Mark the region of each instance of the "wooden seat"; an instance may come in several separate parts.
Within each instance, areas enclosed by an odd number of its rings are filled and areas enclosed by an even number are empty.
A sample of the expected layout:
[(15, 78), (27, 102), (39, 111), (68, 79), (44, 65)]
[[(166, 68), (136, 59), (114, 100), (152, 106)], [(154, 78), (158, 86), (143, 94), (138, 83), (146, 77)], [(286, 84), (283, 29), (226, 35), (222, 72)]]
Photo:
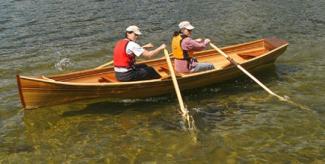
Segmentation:
[(245, 51), (241, 51), (237, 52), (238, 55), (246, 59), (252, 58), (260, 55), (266, 52), (267, 50), (263, 47), (258, 47), (260, 48), (250, 49)]
[(119, 82), (119, 81), (115, 79), (117, 78), (108, 75), (104, 76), (101, 76), (99, 80), (97, 81), (100, 82)]
[(169, 73), (169, 70), (167, 66), (160, 66), (158, 70), (158, 72), (165, 72)]
[[(220, 57), (219, 60), (215, 62), (214, 61), (214, 66), (217, 68), (221, 69), (232, 65), (232, 63), (225, 58), (221, 59)], [(246, 61), (246, 60), (237, 54), (235, 53), (229, 53), (228, 56), (229, 56), (235, 61), (239, 64), (240, 64)]]
[[(162, 80), (171, 78), (170, 73), (168, 67), (169, 66), (160, 66), (159, 69), (157, 69), (159, 73), (162, 77), (161, 78)], [(189, 74), (187, 73), (181, 73), (174, 71), (175, 72), (175, 76), (178, 77), (183, 77), (185, 74)]]
[(230, 54), (228, 55), (238, 63), (240, 64), (246, 61), (246, 60), (237, 54), (235, 53)]

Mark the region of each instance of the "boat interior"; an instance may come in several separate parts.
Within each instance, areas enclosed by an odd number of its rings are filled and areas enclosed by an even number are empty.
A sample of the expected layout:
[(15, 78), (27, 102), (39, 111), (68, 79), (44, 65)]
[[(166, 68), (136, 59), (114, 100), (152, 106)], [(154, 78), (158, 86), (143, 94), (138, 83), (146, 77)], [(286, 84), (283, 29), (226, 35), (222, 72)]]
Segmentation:
[[(100, 69), (93, 69), (65, 74), (53, 76), (41, 76), (36, 78), (44, 80), (51, 81), (55, 81), (77, 83), (115, 83), (119, 81), (115, 77), (115, 73), (112, 66), (108, 66)], [(264, 55), (268, 52), (278, 47), (268, 41), (264, 39), (255, 41), (239, 44), (222, 48), (220, 49), (232, 58), (238, 63), (241, 64), (259, 56)], [(213, 64), (217, 70), (226, 68), (232, 65), (225, 57), (221, 55), (214, 49), (209, 49), (211, 50), (207, 50), (195, 53), (194, 55), (199, 62), (207, 62)], [(170, 74), (166, 60), (163, 56), (162, 58), (141, 62), (138, 63), (145, 63), (149, 66), (153, 67), (161, 76), (161, 80), (170, 78)], [(177, 73), (176, 71), (176, 76), (179, 78), (187, 76), (194, 73)], [(171, 57), (171, 58), (173, 62), (173, 57)]]

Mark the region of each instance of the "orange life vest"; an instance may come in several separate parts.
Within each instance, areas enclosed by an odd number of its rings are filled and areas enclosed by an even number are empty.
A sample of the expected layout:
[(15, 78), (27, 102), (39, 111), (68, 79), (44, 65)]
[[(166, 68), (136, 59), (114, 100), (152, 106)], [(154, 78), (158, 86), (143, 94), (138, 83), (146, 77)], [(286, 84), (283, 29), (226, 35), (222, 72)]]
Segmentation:
[(187, 38), (183, 36), (179, 34), (179, 35), (173, 37), (172, 40), (172, 46), (171, 44), (172, 49), (172, 53), (174, 57), (174, 58), (182, 60), (189, 60), (193, 55), (193, 51), (187, 51), (182, 49), (181, 44), (184, 38)]
[(135, 55), (133, 54), (130, 55), (126, 53), (126, 48), (129, 41), (128, 39), (121, 39), (116, 43), (113, 54), (114, 65), (115, 67), (130, 68), (135, 64)]

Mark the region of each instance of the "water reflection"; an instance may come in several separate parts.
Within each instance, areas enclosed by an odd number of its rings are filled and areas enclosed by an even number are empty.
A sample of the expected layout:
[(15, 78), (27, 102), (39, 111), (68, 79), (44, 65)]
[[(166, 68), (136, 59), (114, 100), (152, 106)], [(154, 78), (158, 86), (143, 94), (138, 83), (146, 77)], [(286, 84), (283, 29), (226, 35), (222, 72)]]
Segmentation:
[[(138, 102), (126, 104), (122, 102), (110, 103), (101, 102), (83, 106), (71, 106), (67, 109), (57, 109), (49, 113), (49, 110), (31, 111), (25, 113), (24, 121), (26, 128), (25, 134), (28, 144), (32, 145), (36, 150), (32, 154), (42, 151), (43, 155), (54, 152), (58, 153), (62, 151), (67, 152), (73, 152), (77, 149), (86, 153), (85, 158), (89, 155), (94, 155), (98, 159), (106, 161), (106, 160), (118, 162), (127, 162), (147, 160), (154, 158), (166, 158), (165, 154), (158, 153), (167, 150), (185, 152), (191, 144), (191, 139), (186, 131), (183, 130), (180, 125), (181, 117), (177, 112), (177, 103), (174, 108), (165, 102), (144, 103)], [(178, 140), (178, 137), (183, 137), (183, 142), (170, 145), (165, 147), (169, 141)], [(172, 151), (168, 156), (170, 161), (175, 160)], [(183, 147), (183, 150), (178, 150), (179, 146)], [(188, 146), (184, 147), (186, 141)], [(71, 111), (72, 107), (76, 108)], [(52, 152), (47, 151), (52, 149)]]

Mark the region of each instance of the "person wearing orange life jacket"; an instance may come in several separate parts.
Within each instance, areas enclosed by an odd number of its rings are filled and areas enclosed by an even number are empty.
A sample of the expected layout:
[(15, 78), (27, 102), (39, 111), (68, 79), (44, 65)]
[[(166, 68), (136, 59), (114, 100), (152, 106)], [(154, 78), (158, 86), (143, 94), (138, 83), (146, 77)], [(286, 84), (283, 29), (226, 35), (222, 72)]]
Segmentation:
[(141, 80), (156, 79), (161, 77), (153, 68), (148, 66), (145, 64), (136, 64), (136, 57), (143, 56), (149, 58), (157, 54), (167, 46), (164, 44), (155, 49), (151, 51), (146, 50), (145, 48), (152, 48), (153, 46), (152, 44), (148, 44), (142, 47), (137, 43), (135, 42), (140, 35), (142, 34), (137, 26), (133, 25), (128, 27), (127, 27), (124, 39), (119, 40), (116, 44), (114, 48), (113, 56), (115, 76), (116, 76), (117, 80), (122, 81), (134, 81)]
[(193, 53), (196, 51), (200, 51), (207, 47), (210, 40), (208, 39), (203, 40), (201, 39), (197, 39), (195, 40), (191, 38), (192, 32), (194, 28), (188, 21), (183, 21), (179, 23), (179, 31), (174, 32), (174, 34), (172, 40), (172, 52), (175, 59), (174, 58), (175, 69), (176, 71), (181, 73), (192, 72), (197, 72), (214, 69), (214, 68), (213, 64), (207, 63), (200, 63), (193, 57)]

